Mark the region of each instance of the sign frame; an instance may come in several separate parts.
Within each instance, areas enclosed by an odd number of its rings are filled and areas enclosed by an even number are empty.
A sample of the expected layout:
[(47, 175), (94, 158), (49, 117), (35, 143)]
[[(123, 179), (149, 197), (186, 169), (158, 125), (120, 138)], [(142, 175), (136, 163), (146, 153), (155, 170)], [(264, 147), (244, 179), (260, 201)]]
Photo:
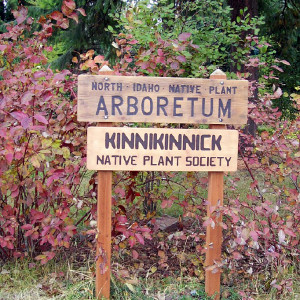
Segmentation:
[(248, 86), (248, 81), (244, 80), (230, 80), (185, 78), (130, 76), (88, 75), (79, 75), (78, 80), (78, 120), (92, 122), (107, 122), (174, 123), (197, 124), (245, 124), (247, 120)]
[[(207, 225), (206, 238), (205, 280), (205, 291), (210, 296), (214, 296), (215, 300), (220, 300), (220, 274), (222, 237), (222, 213), (216, 211), (218, 207), (223, 207), (224, 185), (224, 171), (208, 171), (207, 217), (212, 219), (211, 225)], [(112, 186), (112, 170), (98, 170), (97, 209), (97, 227), (98, 231), (96, 253), (97, 258), (96, 263), (96, 297), (99, 299), (110, 299), (110, 269), (111, 247), (111, 208)], [(113, 122), (131, 122), (131, 119), (113, 118), (108, 113), (96, 118), (90, 118), (90, 108), (86, 106), (86, 102), (90, 94), (87, 89), (82, 89), (82, 83), (86, 81), (86, 78), (94, 78), (93, 75), (79, 75), (78, 98), (78, 121), (99, 122), (98, 127), (113, 127)], [(227, 132), (225, 124), (245, 124), (247, 120), (248, 81), (242, 81), (243, 93), (242, 97), (236, 97), (233, 101), (240, 100), (240, 104), (241, 112), (238, 118), (212, 118), (200, 123), (209, 124), (209, 130), (214, 129)], [(191, 120), (182, 118), (161, 119), (153, 118), (140, 118), (137, 122), (152, 122), (189, 123), (197, 123), (201, 121), (200, 118)], [(227, 82), (233, 82), (232, 80), (227, 81), (225, 73), (218, 69), (211, 74), (210, 79), (206, 82), (219, 84), (219, 86), (226, 86)], [(113, 71), (105, 65), (100, 71), (101, 75), (97, 75), (104, 83), (111, 80), (116, 80)], [(175, 117), (182, 117), (176, 115), (180, 111), (177, 111), (182, 100), (173, 100), (173, 113), (175, 106)], [(135, 77), (134, 80), (138, 83), (141, 78), (147, 82), (151, 83), (151, 80), (157, 80), (152, 77)], [(178, 78), (158, 78), (158, 80), (183, 80)], [(101, 96), (96, 102), (98, 109)], [(95, 106), (91, 114), (95, 113)], [(193, 80), (184, 78), (189, 81)], [(125, 80), (133, 80), (129, 78)]]

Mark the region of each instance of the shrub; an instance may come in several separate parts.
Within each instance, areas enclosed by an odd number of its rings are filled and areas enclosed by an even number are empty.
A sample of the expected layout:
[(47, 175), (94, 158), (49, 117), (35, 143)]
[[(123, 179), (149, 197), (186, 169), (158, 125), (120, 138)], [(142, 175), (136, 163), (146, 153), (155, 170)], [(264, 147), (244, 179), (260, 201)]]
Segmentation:
[[(64, 247), (69, 248), (71, 238), (76, 232), (74, 215), (89, 202), (81, 192), (80, 187), (85, 168), (85, 158), (86, 154), (85, 143), (85, 126), (77, 122), (76, 111), (76, 78), (69, 70), (53, 71), (47, 64), (45, 53), (52, 50), (51, 46), (47, 46), (47, 41), (55, 28), (66, 28), (70, 18), (74, 18), (76, 4), (72, 1), (64, 1), (62, 6), (64, 14), (60, 12), (53, 12), (48, 18), (42, 17), (36, 24), (34, 20), (27, 16), (27, 9), (23, 7), (13, 13), (16, 20), (14, 24), (8, 24), (6, 33), (1, 34), (0, 51), (1, 51), (0, 70), (0, 180), (0, 258), (4, 260), (14, 257), (39, 254), (36, 258), (43, 263), (54, 257), (54, 250)], [(39, 28), (35, 32), (32, 27)]]

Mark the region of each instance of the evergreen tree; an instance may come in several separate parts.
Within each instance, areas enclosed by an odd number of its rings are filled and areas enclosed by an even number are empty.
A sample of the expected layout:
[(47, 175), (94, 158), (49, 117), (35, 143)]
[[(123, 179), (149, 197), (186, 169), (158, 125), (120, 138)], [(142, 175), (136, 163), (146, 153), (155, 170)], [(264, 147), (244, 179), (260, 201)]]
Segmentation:
[(277, 57), (287, 61), (291, 64), (291, 66), (285, 65), (281, 68), (286, 72), (278, 74), (280, 81), (284, 82), (284, 87), (287, 92), (283, 94), (283, 99), (279, 99), (276, 104), (281, 110), (289, 112), (293, 114), (297, 113), (296, 109), (291, 106), (289, 94), (295, 91), (295, 87), (300, 87), (300, 6), (300, 2), (296, 0), (286, 0), (282, 1), (276, 0), (259, 0), (259, 13), (265, 16), (265, 26), (262, 27), (262, 33), (265, 34), (270, 35), (273, 39)]
[[(272, 41), (273, 48), (276, 52), (275, 56), (281, 60), (285, 60), (290, 63), (290, 67), (288, 64), (282, 66), (283, 72), (277, 72), (276, 76), (280, 78), (279, 79), (285, 92), (281, 98), (274, 100), (274, 104), (287, 116), (292, 117), (297, 113), (295, 106), (290, 99), (290, 94), (295, 91), (295, 87), (300, 86), (300, 64), (299, 66), (300, 57), (300, 2), (293, 0), (228, 0), (227, 2), (232, 9), (232, 21), (237, 20), (240, 16), (240, 11), (246, 8), (251, 18), (257, 16), (262, 16), (265, 20), (264, 24), (260, 27), (261, 30), (260, 35), (269, 36), (273, 42)], [(252, 79), (255, 80), (259, 77), (256, 69), (249, 70), (252, 75)], [(258, 52), (260, 49), (254, 49)]]
[[(54, 49), (53, 53), (49, 54), (52, 61), (52, 66), (60, 68), (64, 67), (70, 63), (73, 56), (77, 53), (85, 52), (90, 49), (94, 49), (96, 54), (104, 55), (108, 60), (113, 58), (112, 44), (113, 39), (112, 34), (105, 29), (109, 26), (114, 28), (117, 22), (112, 16), (119, 11), (124, 3), (122, 0), (76, 0), (76, 7), (85, 9), (86, 16), (79, 16), (77, 20), (70, 22), (70, 26), (65, 30), (60, 30), (54, 33), (51, 42)], [(50, 14), (54, 11), (60, 11), (62, 6), (63, 0), (9, 0), (7, 1), (1, 1), (0, 12), (3, 11), (1, 18), (2, 22), (7, 22), (12, 19), (8, 17), (12, 9), (17, 9), (18, 5), (22, 5), (28, 8), (29, 15), (35, 18), (39, 18), (40, 16)]]

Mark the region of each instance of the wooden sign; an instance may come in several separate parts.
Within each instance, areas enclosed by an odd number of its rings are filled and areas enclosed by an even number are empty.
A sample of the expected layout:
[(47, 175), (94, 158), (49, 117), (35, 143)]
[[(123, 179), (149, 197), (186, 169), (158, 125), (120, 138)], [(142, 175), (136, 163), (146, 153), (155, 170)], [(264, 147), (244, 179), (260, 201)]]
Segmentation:
[(89, 170), (109, 170), (154, 171), (237, 171), (238, 133), (236, 130), (187, 129), (142, 128), (134, 128), (124, 127), (120, 128), (106, 127), (89, 127), (87, 138), (87, 166)]
[(242, 80), (207, 79), (181, 78), (151, 77), (119, 76), (97, 75), (80, 75), (78, 78), (78, 120), (92, 122), (124, 122), (179, 123), (216, 124), (247, 124), (248, 87), (248, 81)]

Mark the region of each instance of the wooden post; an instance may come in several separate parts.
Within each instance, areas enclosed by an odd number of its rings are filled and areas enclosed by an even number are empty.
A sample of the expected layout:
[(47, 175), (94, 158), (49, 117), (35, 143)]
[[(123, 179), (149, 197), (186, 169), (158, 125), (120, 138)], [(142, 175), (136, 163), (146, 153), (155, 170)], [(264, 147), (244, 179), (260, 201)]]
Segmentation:
[[(208, 199), (207, 214), (208, 218), (213, 218), (214, 224), (207, 226), (206, 237), (206, 254), (205, 267), (208, 268), (213, 265), (217, 262), (221, 262), (221, 250), (223, 237), (222, 236), (222, 228), (219, 224), (222, 220), (222, 214), (215, 215), (212, 210), (218, 206), (223, 206), (223, 196), (224, 172), (208, 172)], [(209, 297), (215, 295), (215, 300), (220, 300), (220, 276), (221, 274), (220, 269), (217, 270), (209, 269), (205, 271), (205, 290)], [(219, 69), (211, 74), (210, 79), (220, 79), (226, 80), (226, 74)], [(216, 125), (210, 125), (209, 128), (212, 129), (226, 129), (225, 125), (218, 124)]]
[[(96, 255), (97, 258), (96, 263), (96, 295), (97, 299), (110, 299), (110, 277), (111, 273), (110, 269), (111, 261), (111, 209), (112, 187), (112, 171), (98, 171), (98, 178), (97, 201), (97, 226), (98, 234), (97, 238)], [(105, 66), (100, 69), (101, 75), (113, 75), (114, 73), (109, 67)], [(112, 127), (112, 123), (98, 123), (98, 127)]]

